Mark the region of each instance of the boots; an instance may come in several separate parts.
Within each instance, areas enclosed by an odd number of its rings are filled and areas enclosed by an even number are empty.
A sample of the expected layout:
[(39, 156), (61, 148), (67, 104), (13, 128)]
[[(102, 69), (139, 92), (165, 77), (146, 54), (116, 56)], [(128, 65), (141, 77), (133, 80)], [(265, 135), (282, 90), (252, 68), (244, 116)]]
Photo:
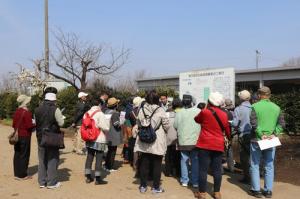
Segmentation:
[(200, 199), (206, 199), (206, 192), (194, 192), (194, 194), (195, 198)]
[(219, 192), (214, 192), (213, 197), (215, 199), (221, 199), (222, 197), (221, 198), (221, 193)]
[(93, 178), (92, 178), (91, 174), (86, 174), (86, 183), (88, 183), (88, 184), (92, 182), (93, 182)]

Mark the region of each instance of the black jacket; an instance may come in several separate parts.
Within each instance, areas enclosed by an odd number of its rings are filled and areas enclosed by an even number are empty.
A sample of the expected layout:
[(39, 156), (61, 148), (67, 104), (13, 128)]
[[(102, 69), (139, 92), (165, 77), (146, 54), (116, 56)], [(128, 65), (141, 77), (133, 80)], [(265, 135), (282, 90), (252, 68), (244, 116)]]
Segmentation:
[(60, 132), (60, 128), (56, 120), (55, 116), (55, 112), (57, 108), (55, 102), (45, 100), (40, 104), (38, 108), (35, 109), (36, 127), (36, 131), (38, 143), (40, 143), (43, 130), (47, 128), (48, 129), (52, 132), (54, 133), (58, 133)]
[(82, 122), (82, 119), (85, 113), (90, 109), (90, 105), (86, 102), (79, 101), (76, 106), (75, 114), (73, 123), (75, 123), (75, 125), (80, 126)]

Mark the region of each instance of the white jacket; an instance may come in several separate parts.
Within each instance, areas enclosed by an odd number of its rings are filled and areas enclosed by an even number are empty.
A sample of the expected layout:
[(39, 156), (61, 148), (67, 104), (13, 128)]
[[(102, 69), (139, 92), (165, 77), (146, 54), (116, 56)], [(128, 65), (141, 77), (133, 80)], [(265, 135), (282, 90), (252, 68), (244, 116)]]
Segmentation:
[[(167, 147), (167, 138), (166, 133), (170, 127), (169, 120), (163, 108), (159, 108), (154, 114), (151, 121), (151, 124), (153, 128), (159, 127), (156, 131), (157, 138), (154, 143), (149, 144), (147, 143), (142, 142), (139, 140), (139, 136), (137, 136), (136, 145), (135, 143), (134, 151), (137, 152), (149, 153), (157, 155), (163, 155), (166, 153)], [(151, 105), (147, 103), (144, 106), (145, 113), (150, 116), (156, 108), (159, 106), (157, 105)], [(143, 122), (145, 118), (141, 108), (141, 110), (139, 111), (137, 123), (138, 123), (139, 127)]]
[[(98, 110), (100, 112), (98, 112), (95, 114), (94, 114), (93, 118), (95, 122), (96, 127), (100, 129), (101, 132), (100, 133), (98, 137), (95, 141), (96, 142), (101, 143), (105, 143), (107, 142), (106, 137), (105, 131), (106, 133), (109, 130), (110, 126), (110, 124), (106, 118), (104, 114), (101, 110), (99, 106), (93, 106), (87, 113), (91, 116), (94, 112)], [(82, 118), (85, 118), (85, 114), (84, 117)]]

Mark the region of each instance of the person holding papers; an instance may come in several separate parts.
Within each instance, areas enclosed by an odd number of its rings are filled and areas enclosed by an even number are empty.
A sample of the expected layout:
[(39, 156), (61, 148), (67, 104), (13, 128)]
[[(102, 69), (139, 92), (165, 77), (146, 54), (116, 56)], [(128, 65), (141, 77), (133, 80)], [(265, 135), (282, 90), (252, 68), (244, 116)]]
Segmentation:
[[(256, 103), (252, 105), (252, 110), (250, 118), (250, 122), (252, 127), (252, 138), (250, 146), (250, 166), (251, 184), (251, 188), (249, 194), (258, 198), (262, 198), (264, 194), (265, 198), (271, 198), (274, 178), (274, 169), (275, 147), (272, 147), (262, 150), (259, 146), (257, 141), (264, 140), (270, 140), (275, 138), (279, 134), (283, 131), (285, 124), (281, 110), (279, 106), (274, 103), (270, 101), (271, 93), (270, 88), (263, 86), (258, 91), (258, 96), (260, 100)], [(265, 170), (264, 179), (264, 186), (263, 193), (261, 193), (260, 188), (260, 180), (259, 167), (261, 158), (264, 163)]]

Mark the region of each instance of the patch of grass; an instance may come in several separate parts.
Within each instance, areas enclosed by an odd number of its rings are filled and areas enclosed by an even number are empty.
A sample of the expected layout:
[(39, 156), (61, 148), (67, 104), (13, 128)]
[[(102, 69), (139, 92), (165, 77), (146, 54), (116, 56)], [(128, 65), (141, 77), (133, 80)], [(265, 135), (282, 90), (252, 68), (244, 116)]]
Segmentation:
[(2, 119), (4, 120), (0, 120), (0, 123), (7, 126), (12, 126), (12, 119)]

